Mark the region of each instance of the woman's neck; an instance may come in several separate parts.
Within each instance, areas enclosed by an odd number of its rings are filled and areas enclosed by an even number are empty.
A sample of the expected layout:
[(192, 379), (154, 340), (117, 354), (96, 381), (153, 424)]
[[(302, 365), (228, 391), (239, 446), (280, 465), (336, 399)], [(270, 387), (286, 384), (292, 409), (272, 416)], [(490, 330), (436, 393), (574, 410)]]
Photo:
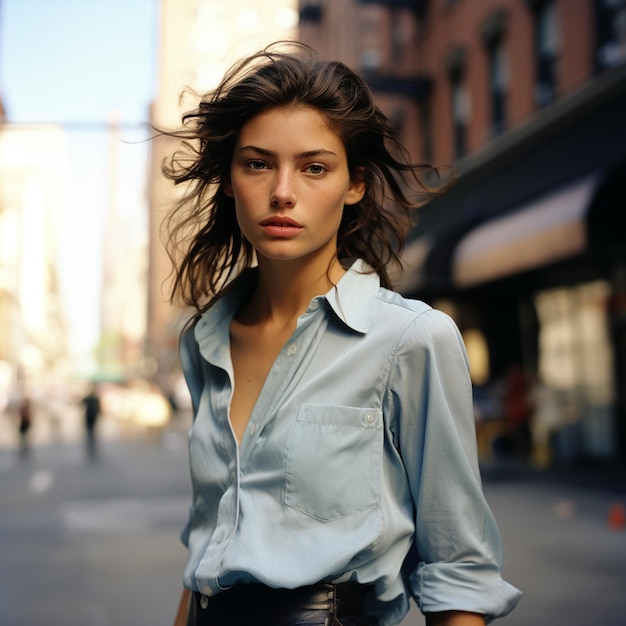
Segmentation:
[(313, 264), (309, 262), (278, 262), (259, 258), (258, 280), (256, 288), (248, 301), (239, 312), (237, 316), (240, 322), (250, 324), (272, 321), (278, 325), (288, 325), (308, 308), (312, 298), (325, 293), (338, 282), (346, 271), (335, 257), (330, 264)]

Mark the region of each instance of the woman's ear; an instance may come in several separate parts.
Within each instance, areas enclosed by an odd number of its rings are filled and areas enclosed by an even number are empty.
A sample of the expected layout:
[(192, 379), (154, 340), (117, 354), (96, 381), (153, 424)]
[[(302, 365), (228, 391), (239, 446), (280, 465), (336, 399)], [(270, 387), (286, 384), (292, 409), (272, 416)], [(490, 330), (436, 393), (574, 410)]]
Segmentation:
[(230, 197), (234, 199), (234, 195), (231, 182), (228, 178), (228, 180), (223, 180), (221, 183), (222, 188), (225, 194)]
[(360, 201), (364, 197), (366, 189), (366, 184), (361, 171), (357, 171), (355, 175), (351, 179), (350, 183), (344, 204), (349, 205), (353, 205)]

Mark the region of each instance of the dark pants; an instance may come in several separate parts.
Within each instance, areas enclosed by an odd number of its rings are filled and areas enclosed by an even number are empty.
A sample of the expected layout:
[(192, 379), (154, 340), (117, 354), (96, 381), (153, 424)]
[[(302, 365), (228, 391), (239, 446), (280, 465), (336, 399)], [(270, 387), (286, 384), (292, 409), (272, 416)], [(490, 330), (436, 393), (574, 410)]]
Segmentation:
[(315, 585), (293, 589), (274, 589), (258, 584), (242, 584), (210, 597), (197, 593), (192, 594), (187, 626), (375, 626), (377, 622), (365, 616), (365, 606), (370, 587), (354, 583), (346, 583), (335, 585), (326, 582)]

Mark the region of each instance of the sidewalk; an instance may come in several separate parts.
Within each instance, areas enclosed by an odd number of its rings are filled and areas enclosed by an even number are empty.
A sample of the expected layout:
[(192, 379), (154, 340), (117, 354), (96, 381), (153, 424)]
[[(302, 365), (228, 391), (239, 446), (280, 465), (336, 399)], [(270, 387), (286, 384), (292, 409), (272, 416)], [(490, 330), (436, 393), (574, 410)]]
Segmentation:
[(617, 495), (626, 496), (626, 462), (617, 460), (611, 461), (593, 460), (579, 461), (574, 463), (541, 469), (532, 468), (528, 464), (513, 460), (502, 459), (497, 461), (481, 464), (481, 474), (485, 483), (507, 481), (525, 481), (533, 483), (560, 483), (613, 493)]

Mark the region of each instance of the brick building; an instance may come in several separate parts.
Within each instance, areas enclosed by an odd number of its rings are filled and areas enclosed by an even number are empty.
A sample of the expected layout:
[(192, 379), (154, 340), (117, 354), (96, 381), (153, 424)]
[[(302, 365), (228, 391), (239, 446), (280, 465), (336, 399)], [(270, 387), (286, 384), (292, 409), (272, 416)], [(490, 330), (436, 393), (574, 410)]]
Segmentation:
[[(502, 389), (511, 368), (521, 368), (527, 385), (533, 385), (529, 415), (534, 415), (533, 432), (536, 462), (626, 458), (626, 241), (621, 217), (626, 199), (622, 182), (626, 169), (626, 0), (300, 0), (300, 39), (318, 49), (322, 57), (342, 59), (366, 77), (382, 108), (398, 128), (414, 160), (454, 165), (460, 178), (451, 192), (424, 208), (406, 251), (407, 268), (398, 281), (399, 290), (450, 311), (465, 334), (477, 391)], [(540, 407), (538, 402), (548, 394), (551, 400)]]

